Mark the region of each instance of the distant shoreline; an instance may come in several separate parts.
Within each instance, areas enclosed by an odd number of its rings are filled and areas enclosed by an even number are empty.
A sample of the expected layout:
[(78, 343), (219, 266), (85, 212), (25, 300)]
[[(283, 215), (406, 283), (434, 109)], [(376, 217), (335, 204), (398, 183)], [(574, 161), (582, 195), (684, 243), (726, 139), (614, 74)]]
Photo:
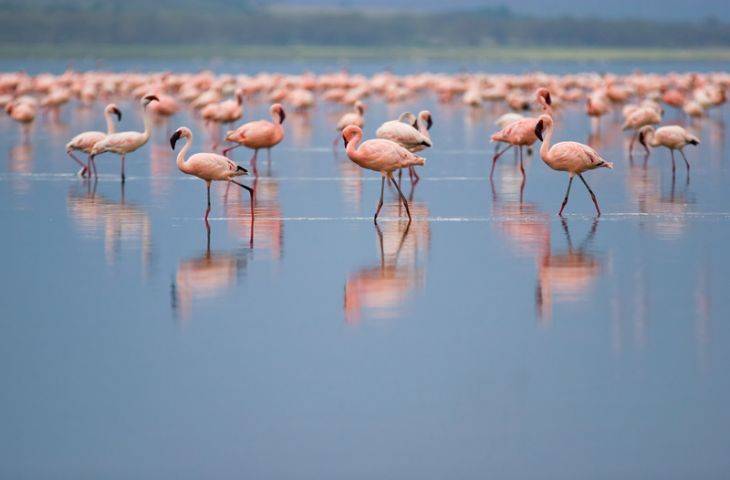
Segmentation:
[(283, 46), (238, 46), (224, 45), (220, 46), (152, 45), (66, 45), (38, 44), (34, 45), (0, 44), (0, 59), (112, 59), (135, 58), (160, 59), (186, 58), (190, 59), (205, 58), (300, 60), (304, 59), (373, 60), (393, 59), (404, 60), (434, 59), (449, 60), (541, 61), (573, 61), (577, 62), (598, 61), (730, 61), (730, 48), (669, 49), (651, 48), (508, 47), (440, 47), (432, 48), (410, 47), (383, 48), (377, 47)]

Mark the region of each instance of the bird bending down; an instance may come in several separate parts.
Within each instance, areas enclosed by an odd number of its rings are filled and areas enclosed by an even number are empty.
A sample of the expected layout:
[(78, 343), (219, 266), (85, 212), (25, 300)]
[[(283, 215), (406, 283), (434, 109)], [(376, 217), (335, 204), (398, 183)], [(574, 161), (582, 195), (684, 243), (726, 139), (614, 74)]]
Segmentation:
[(108, 135), (94, 145), (90, 151), (89, 162), (95, 176), (97, 175), (95, 161), (95, 157), (101, 153), (110, 152), (120, 155), (121, 159), (121, 181), (125, 183), (125, 155), (135, 151), (147, 143), (151, 134), (151, 123), (150, 112), (147, 111), (147, 105), (153, 101), (158, 101), (158, 97), (154, 95), (148, 95), (142, 98), (141, 103), (143, 108), (144, 132), (131, 131), (121, 132)]
[(371, 139), (360, 144), (363, 134), (359, 127), (351, 125), (344, 129), (343, 134), (347, 155), (354, 163), (363, 168), (379, 172), (382, 174), (380, 198), (374, 217), (374, 221), (377, 225), (377, 218), (383, 203), (384, 186), (386, 177), (395, 187), (405, 208), (410, 222), (411, 216), (408, 203), (400, 188), (393, 178), (392, 171), (411, 166), (425, 164), (425, 159), (412, 153), (397, 143), (386, 139)]
[(254, 149), (254, 153), (250, 160), (256, 175), (256, 168), (255, 163), (259, 149), (266, 148), (270, 153), (270, 149), (280, 143), (284, 137), (283, 123), (286, 117), (283, 107), (278, 103), (273, 103), (270, 108), (270, 112), (273, 122), (265, 120), (252, 121), (244, 124), (232, 131), (228, 131), (225, 140), (231, 142), (235, 142), (236, 145), (226, 148), (222, 152), (224, 156), (230, 151), (243, 145), (249, 148)]
[(197, 153), (186, 159), (186, 155), (191, 147), (193, 136), (191, 130), (186, 127), (179, 127), (170, 138), (170, 147), (174, 150), (177, 142), (181, 137), (186, 139), (185, 144), (177, 156), (177, 166), (181, 172), (200, 178), (206, 182), (207, 192), (207, 207), (205, 215), (206, 225), (211, 208), (210, 195), (210, 189), (212, 181), (223, 181), (233, 183), (245, 189), (249, 192), (251, 200), (251, 218), (253, 223), (254, 201), (254, 189), (233, 180), (237, 177), (247, 175), (248, 171), (244, 168), (236, 164), (225, 156), (213, 153)]
[(107, 126), (107, 132), (93, 131), (82, 132), (71, 139), (66, 145), (66, 151), (68, 155), (82, 167), (78, 174), (83, 177), (88, 170), (90, 176), (89, 163), (85, 164), (74, 155), (72, 151), (81, 151), (90, 154), (91, 150), (95, 144), (102, 140), (107, 136), (116, 132), (116, 127), (111, 115), (113, 114), (117, 116), (118, 121), (121, 121), (122, 115), (121, 111), (117, 108), (115, 104), (111, 103), (106, 106), (104, 110), (104, 115)]
[(551, 168), (558, 171), (566, 171), (569, 175), (569, 181), (566, 193), (558, 213), (561, 217), (568, 200), (573, 179), (576, 174), (586, 187), (596, 208), (597, 216), (601, 215), (600, 207), (594, 193), (581, 174), (586, 171), (601, 167), (613, 168), (613, 163), (605, 161), (595, 150), (588, 146), (577, 142), (560, 142), (551, 146), (552, 137), (554, 128), (552, 116), (547, 115), (540, 115), (534, 133), (543, 142), (540, 150), (540, 154), (543, 161)]
[(653, 126), (648, 125), (643, 127), (639, 131), (639, 142), (645, 147), (650, 146), (654, 148), (663, 146), (670, 150), (672, 162), (672, 173), (675, 174), (675, 166), (674, 151), (679, 150), (686, 165), (688, 175), (689, 174), (690, 166), (682, 149), (689, 144), (694, 145), (699, 145), (700, 141), (697, 137), (691, 134), (681, 127), (674, 125), (661, 127), (655, 130)]

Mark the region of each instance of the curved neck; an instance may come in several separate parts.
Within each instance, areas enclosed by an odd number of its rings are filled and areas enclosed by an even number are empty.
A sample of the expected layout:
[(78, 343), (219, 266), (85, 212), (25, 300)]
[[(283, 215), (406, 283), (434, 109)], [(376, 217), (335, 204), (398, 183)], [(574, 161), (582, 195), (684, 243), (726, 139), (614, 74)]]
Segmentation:
[(549, 151), (551, 147), (553, 131), (553, 126), (554, 125), (550, 124), (545, 126), (544, 136), (543, 137), (544, 139), (541, 146), (540, 151), (541, 158), (547, 163), (548, 155)]
[(362, 138), (362, 135), (358, 133), (351, 138), (347, 143), (346, 148), (346, 152), (348, 156), (352, 159), (359, 159), (359, 153), (357, 148)]
[(419, 132), (424, 136), (430, 140), (430, 134), (427, 126), (427, 122), (424, 120), (419, 116), (417, 120), (417, 124)]
[(104, 114), (107, 126), (107, 134), (112, 134), (116, 132), (116, 126), (112, 117), (112, 112), (108, 111), (105, 111)]
[(644, 135), (644, 141), (649, 145), (653, 147), (655, 147), (660, 146), (656, 143), (655, 138), (655, 131), (653, 128), (649, 128)]
[(143, 136), (145, 140), (145, 142), (150, 139), (152, 126), (151, 123), (151, 115), (149, 111), (145, 108), (143, 112), (144, 129)]
[(178, 154), (176, 159), (177, 167), (184, 173), (188, 173), (188, 170), (186, 162), (186, 157), (188, 152), (191, 147), (192, 141), (192, 133), (190, 137), (185, 137), (185, 144)]

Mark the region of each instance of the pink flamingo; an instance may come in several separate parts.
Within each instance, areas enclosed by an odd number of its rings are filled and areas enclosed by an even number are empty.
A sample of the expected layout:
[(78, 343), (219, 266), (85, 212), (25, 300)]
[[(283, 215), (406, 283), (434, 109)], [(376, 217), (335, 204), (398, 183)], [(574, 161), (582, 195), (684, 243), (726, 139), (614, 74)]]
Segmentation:
[(158, 97), (154, 95), (146, 95), (141, 101), (144, 112), (144, 132), (131, 131), (121, 132), (108, 135), (93, 146), (90, 152), (89, 161), (96, 177), (96, 173), (95, 156), (107, 152), (115, 153), (121, 156), (121, 179), (123, 184), (125, 181), (125, 155), (135, 151), (147, 143), (151, 134), (151, 122), (150, 115), (146, 108), (149, 103), (153, 101), (158, 101)]
[(283, 123), (286, 117), (286, 115), (282, 107), (279, 103), (274, 103), (270, 108), (270, 112), (273, 122), (262, 120), (248, 122), (234, 130), (227, 133), (226, 140), (238, 144), (222, 150), (223, 155), (227, 155), (228, 152), (243, 145), (249, 148), (254, 149), (254, 153), (250, 160), (254, 168), (255, 174), (255, 163), (259, 149), (266, 148), (270, 154), (270, 149), (280, 143), (284, 137)]
[[(626, 118), (622, 128), (623, 131), (632, 130), (636, 131), (632, 134), (629, 149), (630, 156), (633, 152), (634, 145), (638, 137), (638, 130), (645, 126), (657, 124), (661, 122), (662, 113), (655, 108), (650, 106), (639, 106), (634, 108), (630, 108), (625, 111)], [(649, 149), (644, 145), (647, 156), (650, 152)]]
[(170, 145), (174, 151), (177, 142), (181, 137), (186, 139), (185, 144), (177, 156), (176, 162), (179, 169), (183, 173), (197, 177), (205, 181), (207, 190), (207, 209), (205, 215), (206, 225), (211, 208), (210, 195), (210, 189), (212, 181), (223, 181), (233, 183), (247, 190), (251, 199), (251, 217), (253, 223), (254, 193), (253, 189), (234, 180), (238, 176), (247, 175), (248, 171), (224, 156), (213, 153), (198, 153), (193, 155), (186, 160), (186, 156), (192, 144), (193, 135), (190, 129), (186, 127), (179, 127), (170, 138)]
[[(495, 133), (491, 137), (491, 141), (507, 143), (511, 145), (495, 155), (492, 160), (492, 167), (490, 171), (490, 180), (493, 176), (494, 168), (499, 157), (512, 147), (517, 146), (519, 151), (520, 170), (524, 178), (525, 172), (523, 162), (523, 146), (531, 147), (539, 138), (535, 135), (535, 127), (538, 122), (538, 118), (528, 117), (513, 122), (501, 130)], [(545, 88), (539, 88), (536, 93), (537, 102), (541, 105), (543, 111), (550, 115), (552, 114), (552, 101), (549, 91)]]
[(682, 149), (688, 145), (699, 145), (700, 140), (680, 126), (674, 125), (661, 127), (655, 130), (653, 126), (644, 126), (639, 131), (639, 142), (647, 149), (647, 145), (655, 148), (663, 146), (669, 149), (671, 153), (672, 163), (672, 172), (674, 175), (675, 167), (674, 150), (679, 150), (686, 165), (688, 175), (689, 174), (690, 166)]
[(32, 97), (22, 97), (7, 104), (5, 108), (7, 114), (15, 121), (21, 124), (21, 134), (24, 143), (28, 141), (30, 133), (31, 126), (34, 121), (37, 114), (37, 102)]
[[(409, 151), (413, 153), (421, 151), (432, 146), (429, 130), (433, 124), (432, 116), (429, 111), (424, 110), (419, 113), (418, 118), (409, 112), (402, 113), (398, 119), (383, 123), (376, 131), (376, 137), (382, 139), (390, 140), (400, 145)], [(409, 165), (409, 176), (412, 183), (417, 183), (420, 178), (413, 167)], [(399, 170), (399, 184), (400, 182), (401, 173)]]
[(93, 131), (82, 132), (71, 139), (66, 145), (66, 151), (68, 155), (82, 167), (78, 174), (84, 176), (88, 169), (88, 165), (80, 161), (73, 153), (73, 151), (81, 151), (89, 154), (94, 145), (105, 138), (106, 136), (116, 132), (116, 127), (111, 115), (116, 114), (118, 121), (121, 121), (122, 115), (121, 111), (113, 103), (107, 105), (104, 110), (104, 115), (107, 126), (107, 132)]
[(243, 89), (238, 88), (235, 93), (235, 99), (229, 99), (221, 102), (208, 104), (201, 109), (201, 114), (207, 123), (212, 124), (211, 133), (213, 140), (212, 148), (216, 149), (219, 141), (219, 131), (218, 126), (221, 124), (229, 124), (240, 120), (243, 116), (243, 106), (244, 94)]
[(595, 150), (588, 146), (577, 142), (560, 142), (551, 146), (553, 131), (553, 120), (551, 116), (543, 114), (539, 118), (535, 130), (535, 135), (543, 142), (540, 151), (541, 158), (551, 168), (558, 171), (566, 171), (569, 175), (568, 187), (558, 215), (562, 216), (563, 211), (568, 201), (570, 190), (574, 176), (577, 175), (586, 187), (596, 208), (597, 216), (602, 215), (595, 195), (583, 177), (581, 173), (600, 167), (613, 168), (613, 163), (605, 161)]
[(344, 128), (350, 125), (355, 125), (361, 128), (364, 126), (364, 113), (366, 108), (365, 104), (358, 100), (354, 105), (354, 110), (346, 113), (341, 116), (337, 122), (336, 129), (339, 134), (335, 138), (332, 145), (335, 146)]
[(380, 199), (374, 217), (374, 221), (377, 225), (377, 218), (383, 203), (384, 186), (386, 177), (396, 188), (407, 213), (410, 223), (411, 217), (408, 203), (399, 186), (393, 179), (392, 171), (414, 165), (425, 165), (425, 159), (415, 155), (397, 143), (387, 139), (374, 139), (368, 140), (359, 145), (363, 135), (361, 128), (353, 125), (344, 128), (343, 137), (348, 157), (358, 166), (382, 173)]

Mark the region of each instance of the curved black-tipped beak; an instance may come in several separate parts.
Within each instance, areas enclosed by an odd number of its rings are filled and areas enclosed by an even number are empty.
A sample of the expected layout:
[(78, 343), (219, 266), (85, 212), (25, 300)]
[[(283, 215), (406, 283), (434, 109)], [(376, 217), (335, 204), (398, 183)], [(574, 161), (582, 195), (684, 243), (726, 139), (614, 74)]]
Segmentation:
[(180, 132), (179, 130), (174, 132), (172, 136), (170, 138), (170, 144), (172, 149), (174, 150), (177, 142), (181, 136), (181, 130)]
[(122, 113), (118, 108), (114, 107), (112, 110), (112, 114), (113, 112), (117, 117), (119, 122), (122, 118)]
[(279, 113), (280, 111), (280, 123), (283, 124), (285, 120), (286, 116), (286, 115), (283, 108), (280, 108)]
[(542, 136), (544, 125), (543, 120), (539, 120), (535, 128), (535, 134), (541, 142), (542, 140), (543, 142), (543, 136)]
[(427, 118), (427, 130), (430, 130), (433, 124), (433, 121), (431, 116), (429, 115)]
[(646, 147), (645, 136), (645, 132), (641, 131), (640, 133), (639, 131), (638, 139), (642, 146)]
[(347, 139), (343, 134), (343, 141), (345, 148), (347, 147), (347, 143), (348, 143)]
[(155, 95), (147, 95), (145, 98), (146, 101), (147, 99), (147, 102), (155, 101), (159, 101), (159, 98)]
[(237, 165), (236, 171), (239, 172), (243, 172), (244, 174), (248, 174), (248, 170), (243, 167), (239, 165)]
[(549, 92), (546, 92), (545, 97), (544, 97), (547, 104), (547, 105), (551, 105), (552, 103), (551, 96)]

